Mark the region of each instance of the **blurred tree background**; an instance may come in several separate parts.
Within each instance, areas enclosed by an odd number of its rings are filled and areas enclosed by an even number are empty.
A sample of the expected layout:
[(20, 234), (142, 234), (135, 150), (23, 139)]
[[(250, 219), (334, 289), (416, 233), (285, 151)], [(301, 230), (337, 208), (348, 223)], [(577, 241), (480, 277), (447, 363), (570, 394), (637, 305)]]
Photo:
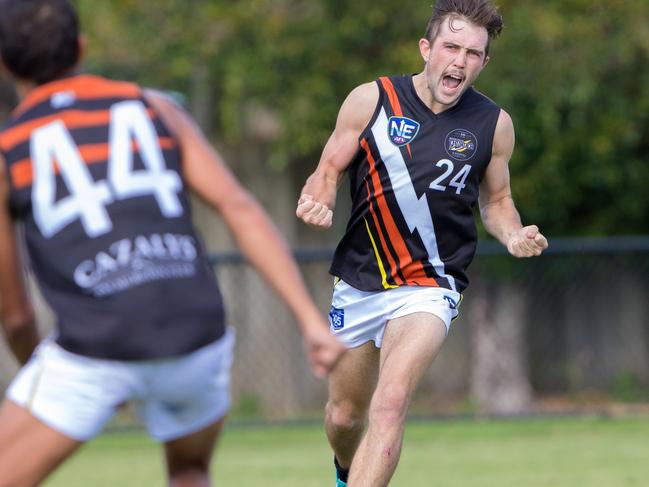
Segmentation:
[[(350, 198), (343, 189), (339, 194), (335, 231), (322, 233), (307, 229), (293, 217), (294, 205), (305, 177), (315, 168), (322, 148), (334, 125), (338, 108), (351, 89), (378, 76), (420, 72), (423, 66), (417, 47), (431, 13), (433, 0), (157, 0), (75, 0), (88, 41), (85, 70), (177, 93), (240, 178), (257, 195), (293, 246), (333, 246), (345, 226)], [(496, 0), (506, 23), (501, 37), (492, 44), (491, 61), (476, 86), (511, 114), (517, 131), (517, 146), (510, 164), (514, 197), (525, 222), (538, 224), (549, 237), (649, 234), (649, 6), (648, 0)], [(455, 339), (446, 346), (449, 367), (436, 367), (435, 387), (447, 376), (460, 385), (469, 374), (473, 394), (483, 410), (524, 411), (533, 391), (576, 391), (596, 384), (601, 389), (621, 384), (620, 390), (648, 390), (649, 332), (647, 325), (647, 263), (633, 254), (611, 258), (611, 254), (579, 255), (566, 253), (554, 261), (478, 261), (471, 270), (474, 281), (467, 315), (472, 328), (456, 326)], [(246, 361), (248, 372), (234, 370), (244, 387), (254, 384), (281, 392), (281, 401), (299, 403), (312, 383), (298, 376), (293, 343), (265, 322), (288, 323), (285, 311), (263, 298), (265, 291), (238, 269), (225, 268), (225, 281), (236, 288), (232, 322), (247, 326), (239, 329), (243, 357), (260, 358), (259, 370)], [(222, 250), (230, 244), (222, 226), (197, 203), (197, 221), (211, 250)], [(321, 262), (302, 269), (324, 304), (330, 297), (330, 282)], [(0, 78), (0, 118), (16, 103), (9, 85)], [(255, 378), (273, 368), (292, 388)], [(464, 357), (471, 342), (471, 360), (463, 367), (458, 357)], [(235, 387), (235, 397), (251, 393)], [(491, 402), (487, 395), (500, 400), (500, 405)]]
[[(76, 0), (89, 44), (86, 68), (92, 72), (135, 80), (145, 85), (183, 93), (190, 110), (235, 169), (268, 206), (275, 218), (284, 219), (283, 229), (297, 225), (277, 213), (289, 211), (306, 175), (314, 169), (321, 149), (333, 127), (338, 107), (352, 87), (381, 75), (418, 72), (423, 66), (416, 46), (431, 12), (432, 1), (406, 0), (397, 3), (387, 0), (159, 0), (153, 4), (142, 0)], [(476, 85), (511, 114), (517, 128), (517, 146), (511, 165), (515, 197), (525, 220), (537, 223), (550, 235), (613, 235), (646, 233), (649, 227), (649, 166), (646, 154), (649, 149), (649, 10), (647, 0), (499, 0), (506, 26), (501, 38), (493, 43), (492, 60)], [(319, 235), (317, 242), (333, 243), (338, 235)], [(338, 229), (344, 225), (344, 215), (338, 215)]]

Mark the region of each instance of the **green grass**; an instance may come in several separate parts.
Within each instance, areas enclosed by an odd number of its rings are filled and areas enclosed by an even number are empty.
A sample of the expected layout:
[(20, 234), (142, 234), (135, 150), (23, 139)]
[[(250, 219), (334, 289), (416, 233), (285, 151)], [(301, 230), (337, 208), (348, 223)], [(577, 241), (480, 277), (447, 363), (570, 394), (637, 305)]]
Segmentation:
[[(649, 478), (649, 418), (628, 419), (555, 418), (505, 421), (474, 421), (410, 422), (407, 427), (405, 443), (399, 467), (390, 485), (396, 487), (582, 487), (607, 487), (644, 486)], [(248, 487), (334, 487), (332, 457), (320, 426), (254, 427), (233, 426), (227, 429), (217, 452), (213, 466), (213, 478), (217, 486)], [(165, 484), (161, 451), (141, 433), (108, 433), (86, 446), (56, 473), (45, 485), (49, 487), (122, 487), (161, 486)]]

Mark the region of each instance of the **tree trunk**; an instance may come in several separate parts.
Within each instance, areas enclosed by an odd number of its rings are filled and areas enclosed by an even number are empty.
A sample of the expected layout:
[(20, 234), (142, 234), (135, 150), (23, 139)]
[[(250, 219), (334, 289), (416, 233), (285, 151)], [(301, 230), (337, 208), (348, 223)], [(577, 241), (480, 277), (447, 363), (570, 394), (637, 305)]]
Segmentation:
[(469, 305), (469, 314), (472, 330), (472, 341), (471, 392), (480, 413), (500, 415), (520, 414), (530, 410), (532, 403), (532, 389), (530, 384), (524, 336), (524, 317), (526, 298), (524, 291), (511, 282), (500, 282), (495, 289), (487, 289), (487, 283), (482, 279), (477, 279)]

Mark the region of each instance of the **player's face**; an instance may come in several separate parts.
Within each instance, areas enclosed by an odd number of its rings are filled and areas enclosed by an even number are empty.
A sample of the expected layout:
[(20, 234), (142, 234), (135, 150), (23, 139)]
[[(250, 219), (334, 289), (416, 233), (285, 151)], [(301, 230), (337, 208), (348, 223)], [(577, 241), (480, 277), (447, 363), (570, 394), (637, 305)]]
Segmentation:
[(471, 86), (487, 63), (489, 58), (485, 54), (488, 38), (487, 30), (461, 18), (447, 18), (440, 25), (438, 34), (432, 42), (422, 38), (419, 43), (421, 53), (426, 63), (425, 72), (427, 84), (433, 98), (433, 110), (440, 111), (449, 108), (456, 104), (461, 95)]

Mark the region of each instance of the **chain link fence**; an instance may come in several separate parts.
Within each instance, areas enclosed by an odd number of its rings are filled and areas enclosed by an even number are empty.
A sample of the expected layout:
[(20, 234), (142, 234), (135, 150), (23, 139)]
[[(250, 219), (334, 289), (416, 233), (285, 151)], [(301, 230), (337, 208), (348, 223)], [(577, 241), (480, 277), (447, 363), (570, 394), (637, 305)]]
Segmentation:
[[(493, 241), (481, 245), (469, 273), (471, 284), (444, 347), (420, 385), (412, 409), (417, 414), (524, 414), (551, 411), (583, 411), (595, 407), (649, 404), (649, 237), (608, 239), (554, 239), (545, 255), (535, 259), (515, 260)], [(313, 378), (303, 352), (300, 335), (290, 313), (239, 254), (220, 254), (212, 256), (228, 311), (228, 322), (236, 329), (237, 343), (233, 375), (233, 416), (267, 420), (321, 417), (326, 397), (326, 382)], [(327, 273), (332, 250), (295, 252), (304, 277), (324, 315), (328, 310), (333, 280)], [(0, 350), (0, 388), (7, 385), (17, 368), (5, 349)], [(39, 303), (40, 319), (45, 331), (51, 326), (52, 318)]]
[[(439, 356), (424, 378), (414, 402), (416, 410), (424, 414), (479, 412), (498, 414), (514, 414), (561, 410), (582, 410), (597, 406), (649, 402), (649, 237), (609, 239), (555, 239), (549, 251), (540, 258), (521, 260), (511, 258), (500, 245), (490, 241), (480, 246), (469, 274), (472, 282), (465, 296), (461, 311)], [(230, 322), (238, 329), (237, 357), (234, 370), (234, 396), (240, 412), (274, 418), (292, 418), (319, 412), (326, 399), (326, 384), (311, 378), (301, 347), (297, 329), (285, 308), (237, 255), (215, 256), (215, 263), (229, 310)], [(324, 313), (328, 309), (333, 279), (326, 273), (333, 252), (322, 250), (295, 253), (308, 285)]]

